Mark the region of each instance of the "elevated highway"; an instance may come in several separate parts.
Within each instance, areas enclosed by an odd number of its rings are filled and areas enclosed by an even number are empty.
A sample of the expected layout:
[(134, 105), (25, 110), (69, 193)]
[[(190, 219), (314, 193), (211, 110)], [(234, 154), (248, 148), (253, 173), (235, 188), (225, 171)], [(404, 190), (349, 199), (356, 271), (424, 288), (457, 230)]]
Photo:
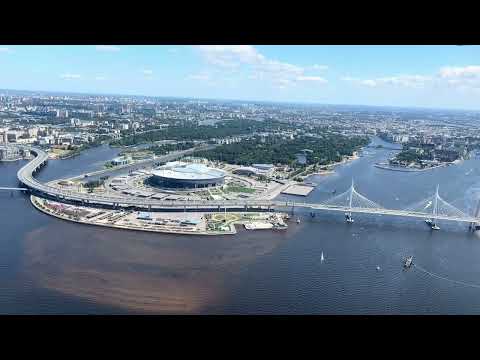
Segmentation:
[(162, 200), (130, 198), (126, 197), (111, 195), (88, 194), (64, 190), (57, 187), (42, 183), (35, 179), (34, 175), (39, 169), (45, 165), (48, 160), (48, 154), (40, 148), (33, 147), (27, 149), (35, 155), (34, 159), (19, 170), (17, 174), (18, 180), (35, 194), (60, 201), (75, 202), (87, 205), (105, 205), (111, 207), (131, 207), (150, 210), (168, 208), (179, 208), (183, 209), (187, 207), (197, 209), (210, 208), (226, 208), (265, 207), (270, 207), (274, 205), (274, 202), (270, 200), (233, 200), (211, 201), (207, 200), (185, 201), (168, 201)]
[(106, 195), (88, 194), (65, 190), (40, 182), (34, 178), (34, 174), (45, 165), (48, 159), (48, 154), (40, 148), (28, 148), (36, 157), (20, 169), (17, 174), (19, 181), (33, 193), (39, 196), (63, 202), (99, 207), (118, 208), (153, 211), (158, 210), (192, 210), (219, 211), (224, 209), (235, 210), (251, 210), (256, 209), (271, 210), (275, 208), (282, 209), (288, 209), (303, 208), (313, 210), (319, 210), (343, 212), (347, 214), (356, 213), (363, 213), (429, 219), (447, 220), (471, 223), (471, 227), (480, 223), (480, 201), (475, 216), (466, 214), (445, 201), (440, 196), (437, 188), (435, 195), (422, 200), (406, 209), (387, 209), (363, 196), (357, 192), (352, 181), (351, 187), (345, 192), (319, 203), (312, 203), (288, 201), (260, 200), (203, 200), (173, 201), (122, 197), (111, 194)]

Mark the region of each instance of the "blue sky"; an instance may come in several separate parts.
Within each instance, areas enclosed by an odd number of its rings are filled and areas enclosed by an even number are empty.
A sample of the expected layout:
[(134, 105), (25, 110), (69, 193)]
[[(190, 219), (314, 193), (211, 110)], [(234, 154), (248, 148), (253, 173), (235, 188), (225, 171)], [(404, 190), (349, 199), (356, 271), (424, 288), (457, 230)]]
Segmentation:
[(480, 109), (480, 46), (251, 46), (247, 45), (217, 46), (133, 46), (129, 45), (109, 46), (0, 46), (0, 88), (6, 89), (58, 91), (163, 96), (322, 103), (335, 104), (355, 104), (389, 106), (412, 106), (442, 108)]

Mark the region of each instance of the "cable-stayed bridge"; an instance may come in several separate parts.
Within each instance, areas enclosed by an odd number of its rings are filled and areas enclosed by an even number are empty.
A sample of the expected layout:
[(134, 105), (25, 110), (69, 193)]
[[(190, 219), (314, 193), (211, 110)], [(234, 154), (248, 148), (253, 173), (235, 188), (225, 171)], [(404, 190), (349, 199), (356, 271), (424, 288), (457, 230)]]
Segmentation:
[(438, 184), (434, 194), (411, 205), (403, 209), (388, 209), (374, 202), (358, 192), (355, 188), (353, 181), (350, 188), (346, 191), (333, 197), (319, 203), (285, 203), (285, 206), (302, 207), (318, 210), (344, 211), (348, 222), (352, 222), (352, 213), (360, 213), (377, 214), (397, 216), (421, 218), (428, 220), (431, 224), (435, 225), (435, 220), (449, 220), (463, 222), (469, 222), (473, 226), (480, 221), (478, 217), (480, 209), (480, 201), (475, 216), (467, 214), (444, 200), (439, 194), (439, 188)]
[[(352, 179), (352, 184), (346, 191), (326, 200), (316, 203), (285, 201), (247, 199), (225, 200), (204, 200), (170, 201), (121, 197), (105, 194), (89, 194), (66, 190), (39, 182), (32, 174), (46, 164), (48, 157), (47, 153), (37, 148), (27, 148), (37, 156), (18, 171), (17, 175), (20, 183), (33, 193), (40, 196), (51, 198), (57, 201), (74, 203), (89, 206), (97, 206), (124, 209), (160, 210), (191, 209), (195, 211), (214, 211), (222, 209), (228, 209), (232, 211), (243, 209), (267, 209), (291, 207), (291, 208), (300, 207), (316, 210), (337, 211), (345, 212), (347, 222), (353, 222), (352, 213), (359, 213), (376, 214), (420, 218), (426, 219), (434, 229), (436, 220), (448, 220), (470, 223), (470, 229), (475, 230), (480, 222), (480, 200), (477, 206), (475, 215), (467, 214), (446, 201), (439, 194), (438, 185), (434, 194), (403, 209), (388, 209), (360, 194), (356, 189)], [(22, 187), (17, 189), (23, 191)]]

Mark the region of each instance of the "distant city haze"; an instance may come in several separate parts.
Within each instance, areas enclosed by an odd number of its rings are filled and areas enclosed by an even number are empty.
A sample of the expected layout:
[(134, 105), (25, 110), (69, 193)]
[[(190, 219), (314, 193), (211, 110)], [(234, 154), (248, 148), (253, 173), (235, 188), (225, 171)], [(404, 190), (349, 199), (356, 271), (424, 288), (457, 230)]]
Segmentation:
[(81, 46), (30, 46), (0, 45), (0, 89), (105, 94), (114, 94), (174, 97), (331, 104), (389, 106), (476, 110), (480, 109), (478, 102), (480, 91), (480, 46), (256, 46), (248, 45), (164, 46), (97, 45)]

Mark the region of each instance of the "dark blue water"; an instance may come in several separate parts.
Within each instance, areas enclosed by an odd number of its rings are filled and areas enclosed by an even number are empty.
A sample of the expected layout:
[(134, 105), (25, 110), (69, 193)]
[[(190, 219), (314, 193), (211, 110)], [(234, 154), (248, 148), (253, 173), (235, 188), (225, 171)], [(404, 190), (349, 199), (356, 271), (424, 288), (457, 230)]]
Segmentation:
[[(295, 212), (303, 221), (299, 224), (292, 223), (285, 233), (267, 231), (249, 232), (241, 230), (238, 235), (217, 237), (179, 236), (126, 231), (75, 224), (52, 218), (33, 209), (27, 197), (4, 192), (0, 194), (1, 227), (0, 252), (0, 313), (143, 313), (332, 314), (480, 314), (480, 281), (480, 237), (467, 231), (467, 224), (440, 221), (441, 231), (431, 232), (422, 220), (368, 215), (355, 215), (355, 224), (345, 224), (342, 213), (318, 212), (314, 219), (306, 212)], [(371, 165), (388, 157), (390, 152), (385, 150), (367, 149), (363, 158), (337, 168), (335, 176), (315, 176), (310, 180), (320, 185), (304, 201), (312, 202), (328, 198), (335, 188), (338, 193), (348, 189), (353, 178), (359, 192), (385, 207), (402, 208), (434, 193), (437, 183), (443, 198), (462, 210), (473, 211), (480, 194), (480, 160), (472, 159), (455, 166), (415, 173), (394, 172), (375, 168)], [(71, 176), (101, 168), (105, 161), (116, 155), (114, 150), (103, 147), (69, 160), (51, 161), (41, 174), (42, 180)], [(16, 185), (16, 172), (22, 163), (0, 163), (0, 185)], [(402, 271), (402, 257), (411, 254), (420, 268)], [(444, 277), (439, 279), (422, 270)], [(326, 261), (319, 261), (322, 251)]]

